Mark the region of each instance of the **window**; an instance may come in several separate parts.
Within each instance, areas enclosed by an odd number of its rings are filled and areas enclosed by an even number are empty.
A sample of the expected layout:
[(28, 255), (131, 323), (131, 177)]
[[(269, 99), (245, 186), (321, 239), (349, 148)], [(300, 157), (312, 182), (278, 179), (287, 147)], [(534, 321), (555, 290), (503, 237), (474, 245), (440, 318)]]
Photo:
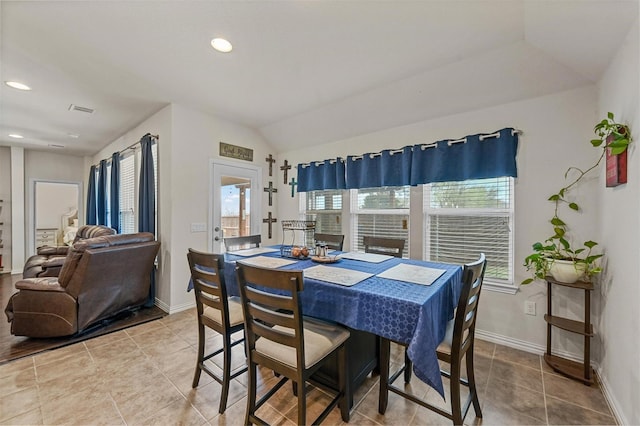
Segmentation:
[[(137, 215), (138, 201), (138, 189), (140, 177), (139, 176), (141, 157), (140, 149), (138, 148), (133, 152), (129, 152), (120, 158), (120, 225), (122, 234), (133, 233), (138, 232), (138, 219)], [(157, 218), (158, 184), (158, 163), (157, 156), (158, 144), (154, 143), (151, 147), (154, 164), (154, 175), (155, 197), (156, 204), (155, 211)], [(156, 219), (156, 236), (158, 223)]]
[[(342, 190), (324, 190), (322, 191), (312, 191), (300, 194), (305, 194), (303, 207), (305, 212), (305, 220), (311, 220), (316, 222), (315, 232), (331, 234), (342, 234), (341, 214), (342, 214)], [(307, 241), (307, 245), (313, 245), (314, 241)]]
[(363, 239), (365, 235), (378, 237), (397, 238), (405, 239), (406, 243), (403, 252), (403, 257), (408, 257), (409, 239), (410, 186), (393, 187), (358, 189), (351, 190), (351, 206), (352, 222), (351, 226), (352, 244), (352, 250), (364, 251)]
[(461, 264), (476, 260), (480, 252), (484, 252), (487, 258), (486, 280), (495, 284), (513, 286), (513, 219), (514, 215), (513, 188), (513, 178), (498, 178), (439, 183), (424, 185), (425, 248), (424, 255), (426, 260)]
[(121, 234), (136, 233), (135, 202), (135, 189), (136, 185), (135, 160), (135, 155), (132, 154), (120, 159), (120, 218)]

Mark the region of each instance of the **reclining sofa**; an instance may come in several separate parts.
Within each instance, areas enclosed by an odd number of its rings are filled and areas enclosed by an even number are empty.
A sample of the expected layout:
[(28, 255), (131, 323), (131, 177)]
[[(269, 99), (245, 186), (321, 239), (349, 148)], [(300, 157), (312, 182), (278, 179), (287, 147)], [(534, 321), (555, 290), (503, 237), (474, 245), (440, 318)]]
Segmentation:
[(147, 299), (154, 262), (160, 246), (151, 233), (137, 233), (104, 236), (78, 241), (69, 250), (62, 267), (59, 277), (43, 277), (24, 279), (15, 283), (15, 288), (20, 290), (11, 296), (5, 310), (8, 320), (11, 324), (11, 333), (18, 336), (41, 337), (67, 336), (82, 332), (93, 325), (127, 310), (132, 310), (143, 305)]
[[(46, 277), (58, 277), (64, 260), (69, 250), (69, 246), (43, 246), (37, 248), (37, 254), (29, 257), (23, 268), (23, 278)], [(107, 235), (112, 235), (116, 234), (116, 230), (102, 225), (82, 225), (78, 230), (72, 244), (84, 239)]]

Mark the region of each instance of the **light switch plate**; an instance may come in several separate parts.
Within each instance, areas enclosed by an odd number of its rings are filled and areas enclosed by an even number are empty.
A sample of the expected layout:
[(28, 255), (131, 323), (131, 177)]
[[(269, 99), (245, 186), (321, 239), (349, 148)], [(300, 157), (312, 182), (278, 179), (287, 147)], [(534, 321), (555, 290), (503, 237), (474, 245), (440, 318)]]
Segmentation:
[(206, 223), (191, 223), (191, 232), (206, 232)]

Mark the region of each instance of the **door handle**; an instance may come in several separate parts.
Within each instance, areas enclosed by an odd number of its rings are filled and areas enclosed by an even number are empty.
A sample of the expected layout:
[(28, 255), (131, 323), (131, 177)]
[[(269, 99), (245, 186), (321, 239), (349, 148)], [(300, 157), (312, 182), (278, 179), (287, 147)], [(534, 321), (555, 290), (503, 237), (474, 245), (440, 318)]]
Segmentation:
[(217, 236), (215, 237), (214, 238), (215, 241), (219, 241), (221, 239)]
[(220, 229), (217, 225), (214, 229), (215, 232), (219, 232), (220, 230)]

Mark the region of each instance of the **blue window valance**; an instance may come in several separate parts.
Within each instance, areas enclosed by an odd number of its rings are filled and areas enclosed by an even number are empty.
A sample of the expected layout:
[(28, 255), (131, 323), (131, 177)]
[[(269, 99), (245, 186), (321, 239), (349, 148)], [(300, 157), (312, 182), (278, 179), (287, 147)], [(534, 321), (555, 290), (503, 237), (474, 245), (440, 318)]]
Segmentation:
[(358, 156), (348, 156), (345, 163), (341, 158), (298, 165), (298, 192), (328, 189), (344, 189), (415, 185), (440, 182), (500, 177), (517, 177), (516, 157), (519, 131), (512, 128), (505, 128), (494, 133), (470, 135), (457, 140), (443, 140), (427, 144), (420, 144), (395, 150), (388, 149), (378, 153), (369, 153)]
[(344, 159), (338, 158), (330, 160), (318, 161), (305, 164), (298, 164), (298, 192), (304, 192), (316, 190), (335, 189), (346, 189), (345, 177), (346, 176)]
[(408, 146), (401, 149), (395, 150), (384, 150), (379, 153), (368, 153), (361, 156), (348, 156), (346, 169), (347, 173), (346, 184), (347, 182), (347, 189), (380, 187), (389, 186), (404, 186), (410, 184), (412, 160), (412, 147)]
[(411, 174), (411, 185), (424, 184), (434, 182), (463, 181), (470, 179), (476, 179), (500, 177), (517, 177), (516, 157), (518, 141), (518, 132), (511, 128), (506, 128), (492, 134), (480, 134), (467, 136), (458, 140), (445, 140), (425, 145), (415, 145), (413, 150)]

